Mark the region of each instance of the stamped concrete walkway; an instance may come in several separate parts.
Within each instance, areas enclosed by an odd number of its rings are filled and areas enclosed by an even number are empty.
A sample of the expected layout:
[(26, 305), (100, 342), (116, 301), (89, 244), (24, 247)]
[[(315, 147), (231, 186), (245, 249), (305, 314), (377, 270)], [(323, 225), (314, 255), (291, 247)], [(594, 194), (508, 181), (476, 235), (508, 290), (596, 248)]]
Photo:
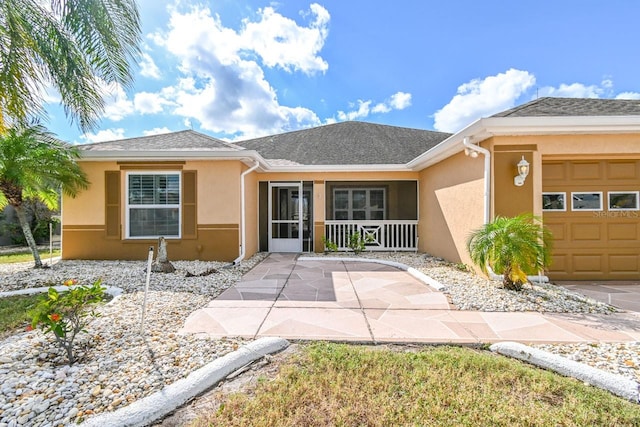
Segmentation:
[(559, 342), (636, 341), (640, 340), (640, 317), (635, 313), (623, 313), (611, 315), (544, 314), (533, 312), (481, 312), (456, 310), (449, 303), (445, 294), (434, 290), (406, 272), (390, 266), (376, 263), (325, 260), (297, 261), (297, 254), (272, 254), (244, 276), (241, 281), (224, 292), (207, 306), (192, 313), (181, 332), (186, 333), (205, 334), (214, 337), (237, 336), (251, 338), (274, 336), (290, 339), (328, 340), (362, 342), (489, 343), (504, 341), (516, 341), (524, 343)]

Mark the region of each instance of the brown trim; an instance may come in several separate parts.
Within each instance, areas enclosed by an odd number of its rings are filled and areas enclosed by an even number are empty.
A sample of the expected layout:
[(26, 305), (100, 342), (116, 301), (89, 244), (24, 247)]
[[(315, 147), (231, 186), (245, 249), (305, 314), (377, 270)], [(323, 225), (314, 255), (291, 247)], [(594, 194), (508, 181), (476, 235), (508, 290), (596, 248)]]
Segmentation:
[(494, 151), (497, 152), (524, 151), (537, 151), (538, 149), (536, 144), (529, 144), (527, 145), (495, 145), (494, 147)]
[(325, 182), (325, 180), (315, 180), (314, 179), (313, 184), (324, 184)]
[(93, 230), (100, 231), (105, 229), (105, 225), (63, 225), (62, 229), (66, 231), (85, 230)]
[(314, 226), (323, 226), (325, 225), (325, 221), (314, 221)]
[(182, 170), (184, 166), (180, 165), (176, 165), (174, 162), (169, 164), (154, 164), (150, 165), (146, 164), (142, 165), (120, 165), (120, 170), (151, 170), (155, 171), (174, 170)]
[(542, 159), (543, 161), (552, 160), (567, 160), (571, 161), (578, 160), (637, 160), (640, 156), (637, 154), (623, 154), (625, 153), (617, 154), (606, 154), (543, 154)]
[(105, 171), (105, 234), (107, 239), (120, 239), (121, 235), (121, 171)]
[(235, 230), (239, 230), (239, 224), (198, 224), (198, 230), (213, 230), (220, 229)]
[[(106, 239), (103, 231), (94, 230), (79, 230), (72, 232), (67, 232), (62, 241), (63, 259), (131, 260), (144, 260), (148, 255), (149, 246), (156, 246), (158, 239), (136, 239), (122, 240)], [(238, 254), (238, 244), (239, 234), (238, 230), (221, 230), (213, 230), (201, 231), (197, 240), (168, 239), (170, 258), (174, 260), (232, 261)]]
[(182, 172), (182, 238), (187, 239), (196, 239), (198, 230), (197, 223), (197, 171), (185, 171)]

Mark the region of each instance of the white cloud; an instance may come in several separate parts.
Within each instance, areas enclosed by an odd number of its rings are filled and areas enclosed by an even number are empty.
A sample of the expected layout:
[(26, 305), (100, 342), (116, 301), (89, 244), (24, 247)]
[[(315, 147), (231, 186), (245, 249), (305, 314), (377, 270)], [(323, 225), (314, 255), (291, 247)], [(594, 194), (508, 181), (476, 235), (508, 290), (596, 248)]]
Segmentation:
[(337, 114), (340, 121), (350, 121), (355, 120), (360, 118), (364, 118), (368, 116), (370, 112), (370, 106), (373, 101), (366, 101), (358, 100), (358, 109), (354, 110), (348, 112), (340, 111), (339, 110)]
[(475, 79), (458, 87), (457, 93), (448, 104), (434, 114), (434, 128), (440, 131), (455, 132), (479, 118), (513, 107), (516, 100), (535, 84), (535, 77), (528, 72), (515, 69), (509, 69), (504, 73), (500, 73), (494, 76), (489, 76), (483, 79)]
[(118, 121), (131, 114), (134, 112), (134, 105), (132, 101), (128, 99), (127, 95), (120, 84), (114, 83), (107, 84), (103, 82), (102, 91), (104, 95), (105, 107), (103, 115), (104, 117), (113, 121)]
[(636, 100), (640, 99), (640, 93), (636, 92), (623, 92), (615, 96), (616, 99), (621, 99)]
[[(337, 116), (340, 121), (350, 120), (355, 120), (368, 117), (370, 113), (378, 114), (387, 113), (393, 110), (403, 110), (411, 105), (411, 93), (397, 92), (391, 96), (388, 100), (379, 103), (371, 107), (373, 101), (369, 100), (366, 101), (358, 100), (357, 105), (358, 108), (347, 112), (342, 111), (338, 111)], [(349, 106), (352, 108), (356, 107), (356, 103)]]
[(606, 86), (589, 85), (589, 86), (579, 83), (573, 83), (571, 84), (560, 84), (560, 86), (556, 88), (552, 87), (543, 87), (538, 90), (538, 95), (541, 97), (557, 97), (580, 98), (599, 98), (605, 94), (605, 90), (609, 88)]
[(162, 112), (165, 105), (169, 105), (172, 103), (165, 99), (161, 94), (145, 92), (140, 92), (135, 94), (134, 99), (134, 107), (136, 111), (142, 114), (153, 114)]
[(154, 128), (149, 130), (145, 130), (142, 132), (144, 136), (156, 135), (160, 134), (164, 134), (172, 132), (169, 128), (165, 127), (160, 127), (162, 128)]
[[(315, 112), (306, 108), (297, 106), (292, 107), (280, 105), (275, 90), (266, 79), (257, 58), (262, 58), (263, 66), (278, 67), (288, 71), (298, 70), (307, 73), (326, 70), (327, 63), (318, 56), (326, 38), (329, 15), (323, 7), (313, 4), (310, 16), (314, 17), (308, 27), (300, 26), (269, 7), (258, 11), (261, 20), (255, 22), (243, 21), (243, 26), (237, 31), (223, 26), (219, 16), (212, 16), (210, 10), (201, 6), (194, 6), (184, 13), (170, 6), (170, 18), (167, 32), (152, 34), (151, 39), (178, 59), (181, 76), (175, 85), (163, 88), (157, 95), (156, 101), (162, 105), (174, 104), (173, 113), (188, 118), (198, 120), (202, 128), (217, 133), (225, 133), (232, 138), (257, 136), (321, 124)], [(159, 110), (150, 104), (150, 93), (137, 99), (136, 108), (146, 111)]]
[(261, 18), (259, 22), (251, 22), (244, 20), (244, 27), (239, 35), (241, 42), (245, 49), (250, 49), (262, 58), (263, 63), (268, 67), (280, 67), (288, 71), (299, 70), (308, 74), (319, 71), (323, 72), (328, 69), (328, 63), (318, 55), (328, 34), (328, 25), (330, 18), (328, 11), (317, 3), (309, 5), (312, 12), (308, 15), (315, 17), (308, 27), (301, 27), (293, 20), (278, 14), (271, 6), (257, 11)]
[(397, 94), (392, 95), (389, 104), (393, 109), (402, 110), (410, 106), (411, 104), (412, 95), (410, 93), (400, 92), (395, 93)]
[(142, 53), (139, 65), (140, 65), (140, 74), (143, 76), (155, 79), (160, 79), (160, 72), (152, 57), (147, 53)]
[(80, 138), (86, 142), (91, 142), (89, 143), (124, 139), (124, 132), (125, 132), (123, 128), (116, 128), (114, 129), (109, 129), (101, 130), (96, 133), (87, 133), (83, 134)]

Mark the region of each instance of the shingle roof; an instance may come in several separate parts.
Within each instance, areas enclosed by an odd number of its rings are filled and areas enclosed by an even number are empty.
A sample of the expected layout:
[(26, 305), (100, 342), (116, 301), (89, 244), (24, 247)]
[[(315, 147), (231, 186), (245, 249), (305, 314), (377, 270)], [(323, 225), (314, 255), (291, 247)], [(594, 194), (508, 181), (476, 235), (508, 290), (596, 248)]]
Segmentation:
[(236, 144), (247, 149), (256, 150), (266, 159), (278, 159), (305, 165), (337, 165), (388, 164), (404, 164), (418, 156), (447, 138), (451, 135), (447, 133), (351, 121), (333, 124), (238, 142)]
[(562, 98), (544, 97), (493, 115), (492, 117), (525, 117), (548, 116), (633, 116), (640, 115), (640, 100), (605, 99), (589, 98)]
[(242, 149), (234, 145), (192, 130), (185, 130), (183, 131), (118, 140), (79, 145), (78, 148), (83, 151), (179, 151), (195, 151), (199, 150), (206, 151), (236, 151)]

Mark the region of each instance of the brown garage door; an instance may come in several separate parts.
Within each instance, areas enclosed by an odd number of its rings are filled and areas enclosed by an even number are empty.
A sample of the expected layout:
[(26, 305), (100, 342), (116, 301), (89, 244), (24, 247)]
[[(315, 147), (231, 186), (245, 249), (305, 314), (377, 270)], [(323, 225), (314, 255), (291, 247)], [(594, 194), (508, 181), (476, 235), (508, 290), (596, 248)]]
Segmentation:
[(640, 208), (639, 204), (640, 178), (640, 159), (617, 159), (613, 160), (543, 160), (543, 219), (554, 235), (553, 263), (548, 275), (555, 280), (640, 280)]

